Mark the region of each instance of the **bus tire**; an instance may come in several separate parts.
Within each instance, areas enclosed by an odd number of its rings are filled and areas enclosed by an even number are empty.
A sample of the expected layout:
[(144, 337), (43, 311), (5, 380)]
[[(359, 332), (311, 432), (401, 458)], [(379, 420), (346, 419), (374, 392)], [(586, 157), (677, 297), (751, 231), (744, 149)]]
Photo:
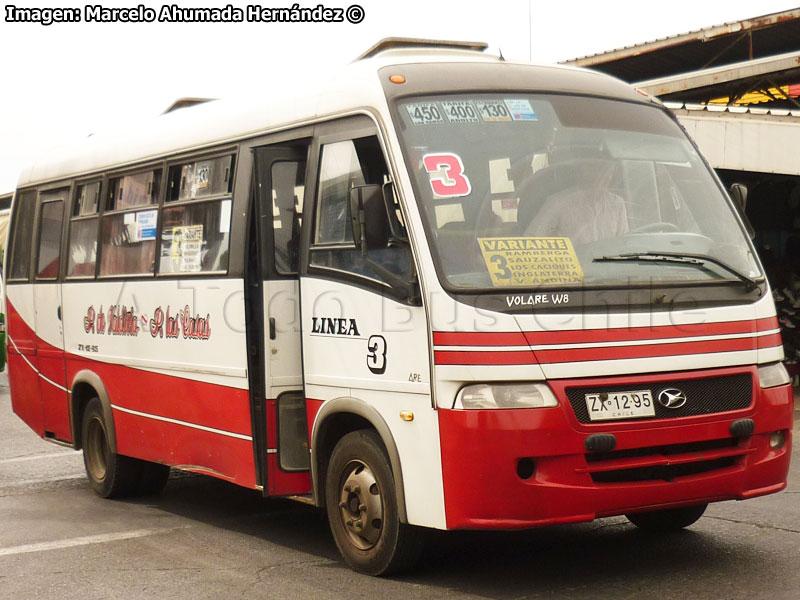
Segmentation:
[(114, 453), (108, 443), (108, 425), (105, 421), (103, 409), (100, 399), (96, 397), (89, 401), (84, 412), (82, 423), (82, 439), (84, 463), (89, 482), (96, 493), (103, 498), (119, 497), (135, 493), (141, 477), (141, 465), (135, 459)]
[(639, 528), (645, 531), (657, 533), (661, 533), (680, 530), (691, 525), (701, 518), (709, 504), (701, 504), (699, 505), (630, 514), (625, 516), (629, 521)]
[(329, 524), (336, 544), (346, 563), (355, 571), (374, 576), (393, 574), (411, 567), (416, 561), (422, 549), (422, 531), (400, 522), (394, 481), (387, 453), (378, 434), (372, 430), (358, 430), (345, 435), (335, 446), (328, 465), (326, 481), (326, 507)]

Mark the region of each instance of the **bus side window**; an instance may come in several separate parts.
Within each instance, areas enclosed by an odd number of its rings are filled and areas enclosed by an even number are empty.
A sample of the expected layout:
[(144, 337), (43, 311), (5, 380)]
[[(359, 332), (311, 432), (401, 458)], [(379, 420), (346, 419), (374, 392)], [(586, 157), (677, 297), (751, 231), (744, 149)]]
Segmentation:
[[(64, 205), (64, 198), (60, 193), (55, 194), (42, 194), (43, 199), (39, 216), (37, 264), (36, 280), (51, 280), (58, 279), (59, 271)], [(58, 199), (49, 199), (48, 196), (53, 196)]]
[(304, 194), (304, 180), (306, 169), (306, 161), (277, 161), (272, 164), (270, 177), (272, 184), (271, 194), (272, 200), (272, 217), (275, 267), (278, 273), (285, 275), (296, 274), (298, 270), (300, 233), (301, 229)]
[(101, 186), (101, 181), (78, 185), (70, 223), (67, 278), (82, 278), (93, 277), (95, 273), (99, 221), (98, 214)]
[[(379, 275), (371, 270), (365, 262), (361, 251), (355, 249), (352, 236), (348, 195), (351, 187), (368, 184), (385, 184), (388, 180), (388, 170), (377, 138), (373, 136), (322, 145), (321, 154), (314, 243), (311, 249), (311, 266), (334, 269), (347, 272), (378, 281), (382, 281)], [(406, 250), (391, 245), (370, 251), (369, 258), (407, 280), (411, 275), (410, 257)]]
[(9, 243), (10, 253), (8, 262), (9, 266), (8, 280), (28, 280), (30, 273), (30, 263), (32, 251), (31, 244), (33, 233), (34, 216), (36, 201), (36, 190), (20, 192), (14, 203), (14, 213), (11, 237)]
[(157, 169), (136, 174), (110, 179), (105, 212), (102, 218), (101, 233), (101, 243), (100, 276), (107, 276), (153, 274), (155, 264), (155, 249), (161, 176), (161, 170)]
[(220, 157), (200, 159), (170, 167), (167, 196), (162, 215), (159, 261), (159, 274), (174, 274), (208, 272), (226, 273), (228, 269), (228, 255), (232, 208), (233, 171), (234, 157), (229, 154)]

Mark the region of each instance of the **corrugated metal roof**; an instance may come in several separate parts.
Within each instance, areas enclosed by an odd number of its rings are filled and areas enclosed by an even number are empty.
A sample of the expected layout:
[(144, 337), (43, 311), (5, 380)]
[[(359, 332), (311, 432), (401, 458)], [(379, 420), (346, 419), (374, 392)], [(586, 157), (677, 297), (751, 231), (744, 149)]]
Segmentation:
[(726, 113), (734, 115), (750, 115), (780, 117), (790, 117), (800, 119), (800, 109), (791, 110), (786, 109), (739, 106), (735, 105), (713, 105), (694, 103), (686, 103), (665, 101), (664, 105), (671, 110), (676, 112), (682, 110), (693, 112), (718, 113)]
[(800, 49), (800, 8), (744, 20), (722, 24), (589, 56), (568, 60), (565, 64), (588, 67), (616, 76), (628, 82), (633, 82), (670, 76), (685, 72), (749, 60)]

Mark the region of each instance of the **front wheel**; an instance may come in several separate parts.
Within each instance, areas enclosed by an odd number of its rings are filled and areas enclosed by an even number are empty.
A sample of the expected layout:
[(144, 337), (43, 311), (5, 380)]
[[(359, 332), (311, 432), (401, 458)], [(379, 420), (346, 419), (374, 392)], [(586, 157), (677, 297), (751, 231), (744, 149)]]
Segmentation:
[(707, 508), (708, 504), (699, 504), (701, 505), (630, 514), (626, 515), (627, 519), (639, 528), (646, 531), (653, 532), (666, 532), (679, 530), (691, 525), (701, 518)]
[(337, 547), (348, 565), (356, 571), (370, 575), (388, 575), (411, 567), (417, 559), (422, 549), (421, 530), (400, 522), (394, 481), (389, 461), (380, 437), (373, 430), (359, 430), (348, 434), (339, 441), (331, 455), (326, 478), (326, 504), (329, 523)]

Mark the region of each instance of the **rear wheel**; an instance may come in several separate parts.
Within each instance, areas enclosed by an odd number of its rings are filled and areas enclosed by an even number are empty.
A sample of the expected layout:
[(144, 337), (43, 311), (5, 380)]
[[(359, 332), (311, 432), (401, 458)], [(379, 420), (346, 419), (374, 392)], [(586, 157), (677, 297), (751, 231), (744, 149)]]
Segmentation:
[(679, 530), (691, 525), (701, 518), (707, 508), (708, 504), (699, 504), (701, 505), (630, 514), (626, 515), (629, 521), (641, 529), (646, 531), (655, 532), (666, 532)]
[(333, 451), (328, 468), (326, 482), (326, 502), (328, 518), (335, 542), (347, 564), (355, 570), (370, 575), (387, 575), (412, 567), (422, 548), (422, 534), (420, 530), (400, 522), (394, 481), (389, 461), (379, 436), (373, 430), (360, 430), (348, 434), (341, 439)]
[(87, 475), (94, 491), (102, 497), (109, 498), (129, 495), (135, 492), (141, 477), (141, 467), (135, 459), (116, 454), (111, 450), (108, 440), (108, 425), (105, 420), (103, 408), (99, 398), (95, 397), (88, 404), (85, 410), (82, 425), (82, 439), (84, 462)]

